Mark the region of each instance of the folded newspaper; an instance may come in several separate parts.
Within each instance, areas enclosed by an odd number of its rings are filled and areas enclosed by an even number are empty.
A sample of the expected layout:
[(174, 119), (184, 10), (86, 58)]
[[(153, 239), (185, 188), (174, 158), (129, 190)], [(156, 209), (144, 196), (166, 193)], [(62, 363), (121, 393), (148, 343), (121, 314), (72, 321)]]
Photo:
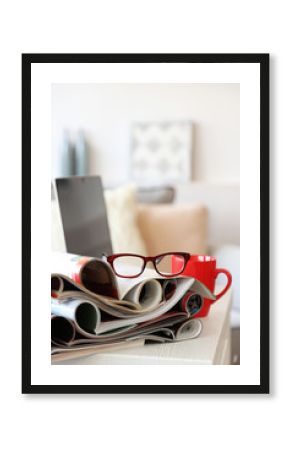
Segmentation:
[(142, 275), (137, 278), (120, 278), (115, 275), (110, 265), (101, 259), (63, 253), (53, 252), (51, 258), (51, 348), (52, 360), (59, 361), (100, 351), (145, 344), (143, 342), (156, 342), (163, 343), (195, 338), (199, 336), (202, 330), (202, 322), (194, 317), (201, 308), (203, 303), (203, 297), (215, 300), (215, 296), (200, 282), (193, 278), (180, 276), (172, 278), (161, 277), (154, 270), (146, 269)]

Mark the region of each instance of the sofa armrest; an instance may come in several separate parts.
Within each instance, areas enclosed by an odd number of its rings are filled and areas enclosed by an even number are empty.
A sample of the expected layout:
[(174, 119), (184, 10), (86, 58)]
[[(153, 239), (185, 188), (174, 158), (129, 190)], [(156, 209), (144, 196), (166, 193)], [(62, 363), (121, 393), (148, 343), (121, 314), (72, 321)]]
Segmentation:
[(206, 207), (200, 204), (187, 206), (179, 205), (139, 205), (137, 209), (137, 222), (140, 232), (145, 243), (148, 255), (152, 255), (169, 251), (184, 251), (195, 254), (205, 254), (207, 251), (207, 231), (208, 213)]

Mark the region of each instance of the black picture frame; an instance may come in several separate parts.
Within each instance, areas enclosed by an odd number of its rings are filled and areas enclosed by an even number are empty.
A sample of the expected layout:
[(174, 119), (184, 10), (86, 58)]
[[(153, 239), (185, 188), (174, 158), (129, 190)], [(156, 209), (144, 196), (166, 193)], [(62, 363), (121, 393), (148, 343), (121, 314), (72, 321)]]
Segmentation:
[[(22, 61), (22, 393), (37, 393), (116, 394), (232, 394), (269, 393), (269, 58), (269, 54), (244, 54), (223, 54), (22, 54)], [(142, 64), (151, 63), (205, 63), (209, 64), (222, 63), (255, 63), (260, 65), (260, 250), (260, 385), (155, 385), (35, 385), (31, 384), (31, 67), (33, 63), (138, 63)]]

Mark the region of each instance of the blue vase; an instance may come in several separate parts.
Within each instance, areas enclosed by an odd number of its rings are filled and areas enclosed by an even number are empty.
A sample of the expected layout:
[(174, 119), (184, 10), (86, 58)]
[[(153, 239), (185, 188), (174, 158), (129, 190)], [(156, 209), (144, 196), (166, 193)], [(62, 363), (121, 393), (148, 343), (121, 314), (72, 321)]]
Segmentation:
[(75, 147), (75, 159), (76, 175), (83, 176), (87, 175), (88, 171), (88, 151), (86, 142), (85, 137), (83, 131), (79, 131), (76, 142)]
[(67, 176), (71, 176), (76, 174), (75, 165), (75, 150), (73, 145), (70, 140), (69, 135), (67, 131), (64, 131), (63, 136), (61, 155), (61, 168), (62, 176), (67, 177)]

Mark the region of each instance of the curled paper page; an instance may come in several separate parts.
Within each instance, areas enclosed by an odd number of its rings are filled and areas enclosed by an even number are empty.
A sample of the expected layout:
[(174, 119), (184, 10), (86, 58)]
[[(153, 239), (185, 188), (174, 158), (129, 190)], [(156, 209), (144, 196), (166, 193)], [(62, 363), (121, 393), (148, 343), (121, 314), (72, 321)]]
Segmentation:
[(52, 343), (59, 344), (71, 344), (74, 340), (76, 333), (75, 327), (73, 321), (60, 316), (56, 316), (52, 315), (51, 318), (51, 339)]
[(130, 313), (130, 310), (141, 310), (140, 306), (131, 302), (124, 300), (118, 300), (115, 298), (93, 293), (82, 286), (65, 275), (51, 274), (51, 294), (53, 298), (57, 298), (59, 302), (60, 301), (66, 301), (75, 298), (86, 300), (94, 301), (98, 306), (103, 305), (113, 306), (114, 309)]
[(94, 337), (100, 325), (101, 320), (101, 316), (99, 308), (95, 304), (94, 302), (86, 300), (87, 301), (76, 299), (71, 299), (64, 302), (59, 302), (58, 300), (51, 298), (51, 308), (52, 314), (63, 317), (73, 322), (77, 331), (83, 335), (89, 337)]
[(64, 289), (64, 282), (61, 276), (57, 275), (52, 275), (51, 280), (51, 292), (54, 293), (62, 293)]
[(201, 309), (203, 305), (203, 299), (200, 295), (195, 293), (189, 290), (181, 300), (179, 304), (179, 307), (181, 311), (188, 313), (189, 316), (193, 316), (197, 314)]
[(181, 324), (176, 325), (172, 327), (167, 326), (152, 328), (145, 327), (144, 332), (137, 334), (139, 335), (133, 334), (127, 340), (133, 340), (138, 338), (142, 338), (148, 341), (160, 343), (173, 342), (187, 340), (197, 338), (200, 334), (202, 330), (202, 322), (198, 319), (190, 319), (185, 321)]
[(131, 301), (137, 304), (144, 309), (150, 309), (155, 307), (161, 303), (163, 297), (163, 293), (161, 285), (156, 279), (152, 279), (150, 280), (145, 280), (132, 288), (131, 288), (129, 292), (125, 295), (124, 300)]
[(198, 319), (193, 319), (193, 318), (184, 322), (180, 325), (179, 325), (177, 330), (176, 333), (176, 339), (178, 340), (191, 339), (195, 338), (199, 336), (202, 330), (202, 322)]
[(162, 285), (163, 296), (163, 300), (169, 300), (174, 294), (176, 290), (177, 286), (177, 280), (174, 278), (170, 279), (163, 280), (161, 281)]
[(58, 252), (51, 252), (51, 273), (55, 276), (58, 274), (66, 275), (75, 282), (82, 285), (87, 290), (93, 293), (110, 296), (117, 298), (118, 296), (118, 290), (114, 273), (108, 263), (99, 258), (95, 258), (84, 256)]

